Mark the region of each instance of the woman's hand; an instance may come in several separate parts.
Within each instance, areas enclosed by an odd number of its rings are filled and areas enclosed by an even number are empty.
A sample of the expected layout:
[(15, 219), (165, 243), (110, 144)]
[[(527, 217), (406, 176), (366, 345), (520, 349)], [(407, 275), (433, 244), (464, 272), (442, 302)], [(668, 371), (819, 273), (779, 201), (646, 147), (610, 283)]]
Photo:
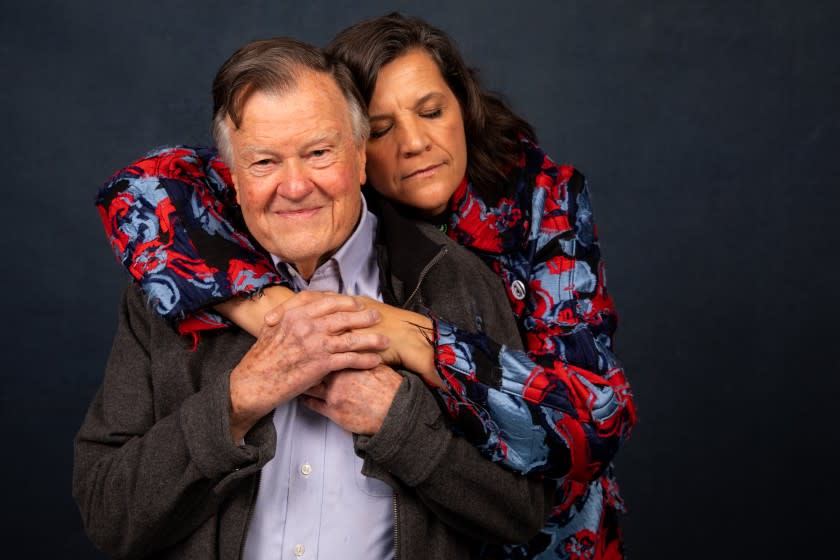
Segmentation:
[(387, 336), (390, 340), (389, 349), (380, 355), (385, 363), (394, 367), (401, 367), (419, 375), (431, 386), (442, 387), (443, 383), (435, 367), (433, 338), (433, 322), (424, 315), (389, 305), (364, 296), (354, 296), (354, 299), (362, 304), (364, 308), (376, 309), (383, 318), (379, 323), (366, 329), (359, 330), (359, 332), (375, 332)]

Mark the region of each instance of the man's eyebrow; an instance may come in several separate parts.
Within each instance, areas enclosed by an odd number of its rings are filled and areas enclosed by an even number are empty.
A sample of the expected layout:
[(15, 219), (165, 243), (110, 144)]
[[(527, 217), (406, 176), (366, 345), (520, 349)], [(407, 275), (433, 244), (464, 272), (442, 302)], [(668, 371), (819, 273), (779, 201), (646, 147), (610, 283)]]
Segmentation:
[[(438, 98), (445, 98), (445, 96), (442, 92), (436, 91), (431, 91), (422, 96), (414, 102), (413, 108), (416, 109), (420, 107), (431, 100)], [(375, 115), (370, 115), (369, 120), (378, 120), (390, 118), (386, 115), (377, 114)]]
[[(325, 143), (332, 144), (337, 144), (341, 139), (341, 132), (338, 130), (322, 130), (315, 133), (305, 140), (300, 146), (301, 151), (305, 151), (316, 145)], [(281, 158), (280, 153), (270, 147), (262, 145), (244, 145), (238, 151), (238, 156), (245, 158), (252, 156), (270, 156), (276, 158)]]
[(341, 133), (337, 130), (322, 130), (312, 136), (303, 143), (303, 148), (307, 149), (315, 145), (327, 142), (335, 144), (341, 139)]
[(265, 155), (278, 156), (277, 152), (268, 147), (255, 145), (244, 145), (238, 152), (240, 157), (244, 157), (254, 155)]

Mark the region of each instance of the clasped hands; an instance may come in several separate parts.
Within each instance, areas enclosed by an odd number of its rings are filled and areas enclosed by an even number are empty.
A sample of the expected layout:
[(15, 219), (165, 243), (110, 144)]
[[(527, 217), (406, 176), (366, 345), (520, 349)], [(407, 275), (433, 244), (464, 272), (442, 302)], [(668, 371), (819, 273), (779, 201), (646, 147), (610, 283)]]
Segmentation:
[(420, 375), (431, 385), (442, 384), (434, 366), (434, 351), (428, 339), (432, 325), (430, 319), (422, 315), (390, 306), (365, 297), (316, 292), (301, 292), (288, 298), (269, 313), (255, 343), (232, 372), (230, 380), (231, 414), (231, 431), (234, 441), (239, 441), (255, 423), (281, 403), (300, 397), (302, 403), (351, 432), (370, 435), (378, 432), (403, 378), (391, 367), (402, 367)]

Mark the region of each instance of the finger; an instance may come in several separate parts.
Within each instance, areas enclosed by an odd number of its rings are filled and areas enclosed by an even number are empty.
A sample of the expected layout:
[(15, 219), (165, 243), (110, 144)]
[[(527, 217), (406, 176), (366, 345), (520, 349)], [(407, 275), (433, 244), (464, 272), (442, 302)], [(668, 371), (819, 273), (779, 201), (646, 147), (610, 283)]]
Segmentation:
[(294, 294), (283, 302), (267, 313), (264, 318), (265, 323), (270, 326), (274, 326), (280, 322), (285, 312), (306, 305), (315, 301), (321, 297), (321, 293), (310, 291), (303, 291)]
[(320, 299), (322, 293), (315, 291), (306, 290), (295, 293), (293, 297), (287, 299), (285, 303), (291, 307), (294, 307), (311, 303)]
[(381, 359), (379, 355), (374, 353), (348, 352), (330, 354), (327, 359), (328, 369), (333, 372), (345, 369), (354, 369), (365, 370), (374, 368), (381, 363)]
[(329, 414), (330, 410), (325, 401), (315, 398), (304, 395), (301, 395), (299, 398), (301, 403), (312, 410), (328, 418), (330, 418)]
[(386, 350), (390, 344), (387, 336), (377, 333), (366, 333), (350, 332), (344, 334), (325, 337), (323, 341), (323, 346), (324, 350), (330, 353), (355, 352), (378, 352)]
[(344, 295), (329, 295), (319, 294), (319, 298), (310, 302), (305, 305), (305, 312), (312, 318), (318, 318), (340, 312), (356, 312), (361, 310), (362, 306), (353, 297)]
[(334, 312), (324, 317), (326, 330), (331, 333), (336, 333), (353, 330), (369, 328), (379, 323), (382, 317), (378, 310), (370, 308), (362, 310)]
[(285, 303), (279, 305), (275, 307), (264, 316), (264, 321), (267, 326), (271, 327), (275, 326), (281, 322), (282, 318), (286, 310)]
[(370, 373), (377, 375), (378, 374), (386, 374), (393, 373), (397, 375), (401, 375), (395, 371), (392, 367), (386, 364), (380, 364), (371, 369)]
[(321, 383), (313, 386), (303, 392), (304, 395), (324, 401), (326, 400), (327, 388), (325, 384)]
[(275, 308), (275, 310), (280, 309), (287, 311), (301, 307), (312, 303), (320, 299), (324, 296), (321, 292), (309, 291), (302, 291), (294, 294)]
[[(359, 311), (364, 308), (364, 304), (352, 297), (331, 292), (320, 292), (304, 291), (296, 294), (269, 312), (264, 319), (269, 326), (274, 326), (280, 322), (284, 314), (294, 310), (304, 310), (310, 318), (316, 318), (335, 313)], [(367, 320), (360, 319), (356, 323), (368, 326), (377, 323), (381, 316), (376, 312), (372, 316), (368, 310)]]

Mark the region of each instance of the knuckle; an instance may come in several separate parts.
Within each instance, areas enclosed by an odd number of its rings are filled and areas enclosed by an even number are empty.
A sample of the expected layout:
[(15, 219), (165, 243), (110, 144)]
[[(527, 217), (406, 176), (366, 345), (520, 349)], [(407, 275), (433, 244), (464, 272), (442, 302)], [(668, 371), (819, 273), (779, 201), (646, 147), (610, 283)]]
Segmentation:
[(357, 334), (351, 333), (347, 333), (342, 337), (344, 342), (343, 346), (348, 350), (351, 350), (357, 347), (359, 343), (359, 338)]

